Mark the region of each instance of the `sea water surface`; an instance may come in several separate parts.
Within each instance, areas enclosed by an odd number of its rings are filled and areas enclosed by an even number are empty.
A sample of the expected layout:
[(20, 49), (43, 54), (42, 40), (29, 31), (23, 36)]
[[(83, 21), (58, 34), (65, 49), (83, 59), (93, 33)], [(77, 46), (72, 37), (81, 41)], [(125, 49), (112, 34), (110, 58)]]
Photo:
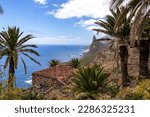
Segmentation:
[[(66, 62), (72, 59), (73, 58), (79, 58), (83, 54), (85, 50), (83, 48), (85, 47), (81, 45), (38, 45), (38, 48), (34, 50), (36, 50), (41, 56), (40, 57), (34, 56), (33, 57), (41, 63), (41, 66), (38, 65), (34, 63), (29, 59), (25, 57), (23, 57), (26, 62), (27, 68), (27, 74), (24, 74), (24, 68), (22, 63), (19, 59), (18, 67), (15, 73), (16, 81), (15, 85), (17, 86), (15, 87), (25, 88), (30, 87), (32, 83), (32, 74), (33, 72), (47, 68), (48, 68), (48, 61), (50, 61), (52, 59), (57, 59), (61, 61), (62, 62)], [(6, 80), (8, 76), (8, 69), (7, 69), (5, 74), (1, 79), (0, 77), (0, 81)], [(5, 60), (6, 59), (2, 59), (0, 62), (0, 65), (3, 65)]]

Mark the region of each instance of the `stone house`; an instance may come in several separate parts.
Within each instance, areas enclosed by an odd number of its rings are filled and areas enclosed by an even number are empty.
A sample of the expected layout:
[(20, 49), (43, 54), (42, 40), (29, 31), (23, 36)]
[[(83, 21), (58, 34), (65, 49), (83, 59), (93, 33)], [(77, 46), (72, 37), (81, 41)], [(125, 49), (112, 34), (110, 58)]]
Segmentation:
[(57, 66), (45, 69), (38, 71), (32, 73), (32, 86), (36, 86), (35, 87), (43, 89), (48, 90), (51, 88), (55, 88), (56, 89), (61, 88), (61, 87), (66, 85), (66, 83), (71, 76), (73, 69), (72, 67), (63, 65), (57, 65)]

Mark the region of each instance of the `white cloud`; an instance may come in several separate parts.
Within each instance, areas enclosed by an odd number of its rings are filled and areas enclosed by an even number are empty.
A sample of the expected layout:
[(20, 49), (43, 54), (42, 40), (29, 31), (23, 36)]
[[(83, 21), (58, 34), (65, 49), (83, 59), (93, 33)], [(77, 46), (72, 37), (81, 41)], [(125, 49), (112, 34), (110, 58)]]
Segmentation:
[(90, 26), (88, 25), (93, 25), (96, 20), (95, 19), (92, 19), (88, 20), (81, 20), (81, 21), (77, 23), (77, 25), (81, 25), (83, 27)]
[(79, 21), (76, 25), (78, 25), (86, 29), (87, 30), (91, 30), (95, 28), (99, 28), (99, 26), (98, 26), (94, 23), (98, 20), (92, 19), (88, 19), (90, 20), (83, 20)]
[(39, 45), (38, 44), (42, 45), (46, 45), (50, 44), (55, 45), (61, 45), (59, 44), (64, 45), (83, 45), (89, 43), (91, 43), (86, 40), (83, 40), (83, 39), (79, 37), (69, 36), (62, 35), (54, 37), (49, 36), (45, 36), (42, 34), (38, 33), (38, 34), (36, 33), (32, 35), (36, 36), (36, 38), (32, 39), (27, 43), (30, 44), (35, 44)]
[(34, 0), (34, 2), (39, 4), (44, 5), (47, 3), (47, 0)]
[(93, 26), (95, 25), (86, 27), (86, 29), (91, 31), (92, 29), (96, 29), (100, 27), (98, 26)]
[(69, 0), (68, 2), (61, 4), (60, 8), (59, 8), (55, 10), (50, 12), (54, 17), (62, 19), (70, 18), (75, 17), (80, 18), (84, 16), (86, 17), (97, 18), (102, 18), (106, 16), (108, 13), (109, 15), (109, 6), (110, 0)]

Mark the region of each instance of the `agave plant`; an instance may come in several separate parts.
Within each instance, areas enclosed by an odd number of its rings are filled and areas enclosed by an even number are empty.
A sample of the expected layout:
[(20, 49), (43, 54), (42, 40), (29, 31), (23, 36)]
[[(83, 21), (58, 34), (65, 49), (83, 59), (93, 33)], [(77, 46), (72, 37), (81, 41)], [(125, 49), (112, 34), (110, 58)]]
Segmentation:
[(80, 67), (80, 60), (78, 58), (74, 58), (72, 59), (71, 59), (69, 63), (71, 67), (75, 68), (75, 69)]
[(97, 65), (93, 65), (92, 67), (83, 68), (79, 68), (76, 72), (73, 73), (73, 91), (78, 98), (82, 98), (81, 97), (85, 99), (95, 99), (98, 94), (98, 93), (103, 92), (101, 91), (105, 88), (107, 79), (109, 76), (109, 74), (104, 71), (104, 68)]
[(60, 64), (60, 61), (55, 59), (52, 59), (52, 60), (48, 62), (48, 66), (51, 67), (53, 67)]

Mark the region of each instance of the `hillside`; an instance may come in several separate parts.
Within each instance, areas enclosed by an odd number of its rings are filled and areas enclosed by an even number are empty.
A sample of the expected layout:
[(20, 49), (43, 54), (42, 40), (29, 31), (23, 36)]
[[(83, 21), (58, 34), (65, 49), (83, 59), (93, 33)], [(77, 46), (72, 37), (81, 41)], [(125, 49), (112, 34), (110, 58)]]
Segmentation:
[[(121, 72), (120, 65), (118, 69), (116, 67), (116, 62), (114, 58), (114, 52), (109, 50), (108, 48), (109, 44), (105, 44), (105, 45), (100, 42), (94, 41), (93, 41), (90, 47), (90, 48), (89, 52), (84, 55), (81, 59), (81, 63), (84, 65), (88, 66), (94, 64), (100, 64), (105, 67), (105, 69), (111, 73), (110, 79), (116, 79), (119, 84), (121, 83)], [(135, 81), (135, 83), (132, 84), (135, 84), (136, 82), (135, 80), (138, 76), (139, 64), (139, 52), (138, 48), (130, 48), (129, 56), (128, 61), (128, 68), (129, 76), (131, 77), (131, 81), (133, 78), (133, 82)], [(149, 63), (149, 69), (150, 67), (150, 61)]]

